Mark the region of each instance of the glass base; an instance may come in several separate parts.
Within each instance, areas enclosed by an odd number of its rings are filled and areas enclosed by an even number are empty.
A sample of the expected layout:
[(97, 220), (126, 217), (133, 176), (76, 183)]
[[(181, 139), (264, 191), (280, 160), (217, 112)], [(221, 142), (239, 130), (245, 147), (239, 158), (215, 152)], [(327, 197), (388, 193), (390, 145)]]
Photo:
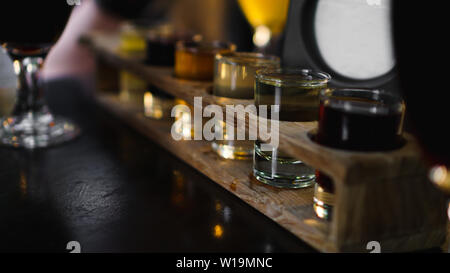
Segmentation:
[(315, 214), (320, 218), (326, 220), (331, 220), (334, 201), (334, 194), (329, 191), (325, 190), (320, 184), (323, 183), (324, 175), (323, 177), (321, 173), (318, 177), (319, 178), (318, 182), (315, 187), (314, 198), (313, 197), (314, 204), (313, 206)]
[(312, 175), (297, 177), (278, 175), (274, 175), (271, 173), (267, 173), (254, 169), (253, 172), (255, 178), (259, 181), (265, 184), (279, 188), (284, 188), (297, 189), (311, 187), (315, 182), (315, 177), (316, 176)]
[(280, 152), (276, 149), (270, 152), (262, 151), (260, 147), (262, 142), (256, 141), (255, 144), (255, 149), (253, 169), (253, 173), (256, 179), (261, 182), (279, 188), (291, 188), (293, 189), (311, 187), (315, 182), (315, 170), (306, 165), (301, 161), (289, 157)]
[(18, 148), (25, 148), (29, 149), (49, 147), (63, 143), (72, 140), (80, 134), (80, 128), (65, 118), (55, 117), (49, 113), (42, 113), (28, 112), (28, 113), (18, 116), (5, 117), (0, 120), (0, 145)]
[(211, 145), (213, 150), (221, 157), (226, 159), (245, 160), (250, 160), (253, 155), (253, 151), (254, 141), (213, 141)]

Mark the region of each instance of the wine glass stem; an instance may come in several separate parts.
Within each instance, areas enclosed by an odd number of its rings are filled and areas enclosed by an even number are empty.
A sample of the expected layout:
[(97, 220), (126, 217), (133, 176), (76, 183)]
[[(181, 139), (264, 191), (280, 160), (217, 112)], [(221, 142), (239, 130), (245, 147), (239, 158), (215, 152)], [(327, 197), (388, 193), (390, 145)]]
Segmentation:
[(39, 71), (44, 58), (40, 57), (26, 57), (21, 59), (17, 59), (14, 61), (15, 69), (18, 77), (19, 85), (16, 104), (13, 111), (13, 115), (16, 116), (22, 115), (26, 113), (45, 112), (47, 111), (43, 91), (39, 77)]

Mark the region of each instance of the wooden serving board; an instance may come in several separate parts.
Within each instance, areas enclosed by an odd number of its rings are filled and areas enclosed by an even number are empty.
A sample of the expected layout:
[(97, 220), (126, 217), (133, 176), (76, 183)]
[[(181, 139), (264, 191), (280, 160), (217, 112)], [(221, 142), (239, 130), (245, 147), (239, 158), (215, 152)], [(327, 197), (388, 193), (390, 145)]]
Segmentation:
[[(119, 102), (115, 97), (99, 96), (99, 102), (141, 132), (154, 140), (231, 192), (297, 236), (321, 251), (328, 252), (367, 251), (366, 246), (369, 241), (381, 242), (383, 251), (410, 251), (440, 246), (444, 242), (447, 230), (447, 222), (444, 196), (431, 185), (427, 178), (427, 170), (421, 156), (420, 149), (412, 136), (405, 134), (406, 143), (402, 148), (389, 152), (363, 153), (343, 151), (320, 146), (310, 139), (309, 134), (315, 130), (317, 122), (304, 123), (280, 122), (280, 149), (329, 175), (336, 184), (336, 201), (333, 220), (329, 222), (318, 219), (312, 210), (313, 189), (289, 190), (282, 190), (263, 185), (253, 179), (251, 162), (223, 160), (214, 154), (206, 141), (175, 141), (170, 136), (170, 123), (151, 120), (144, 117), (141, 109)], [(91, 48), (98, 57), (119, 69), (133, 73), (149, 83), (193, 105), (195, 97), (202, 97), (203, 107), (212, 104), (224, 106), (230, 104), (252, 105), (251, 101), (220, 98), (211, 95), (212, 83), (181, 80), (173, 77), (172, 68), (150, 67), (138, 61), (122, 56), (117, 50), (117, 38), (96, 34), (84, 38), (82, 42)], [(247, 128), (251, 125), (245, 117), (244, 124)]]
[(227, 160), (221, 158), (212, 151), (210, 142), (204, 141), (175, 141), (171, 135), (172, 120), (156, 120), (145, 117), (143, 108), (134, 104), (121, 102), (118, 97), (113, 95), (104, 95), (98, 94), (96, 98), (99, 104), (125, 122), (187, 163), (201, 172), (215, 182), (238, 197), (312, 246), (321, 251), (332, 252), (337, 250), (328, 242), (329, 228), (329, 223), (318, 219), (313, 212), (312, 204), (313, 192), (312, 188), (300, 190), (284, 190), (271, 187), (258, 182), (252, 176), (252, 162)]

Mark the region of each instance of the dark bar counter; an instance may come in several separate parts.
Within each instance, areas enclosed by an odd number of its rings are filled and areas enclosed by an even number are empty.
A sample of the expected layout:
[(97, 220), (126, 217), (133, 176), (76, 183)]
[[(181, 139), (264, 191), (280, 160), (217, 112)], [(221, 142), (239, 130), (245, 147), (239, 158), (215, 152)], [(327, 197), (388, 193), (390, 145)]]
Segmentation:
[(68, 241), (79, 241), (82, 252), (315, 252), (312, 248), (242, 201), (212, 181), (95, 105), (77, 81), (70, 79), (60, 79), (48, 83), (46, 94), (53, 112), (70, 118), (81, 126), (83, 133), (76, 141), (48, 149), (31, 151), (0, 148), (0, 251), (35, 252), (70, 252), (66, 248)]

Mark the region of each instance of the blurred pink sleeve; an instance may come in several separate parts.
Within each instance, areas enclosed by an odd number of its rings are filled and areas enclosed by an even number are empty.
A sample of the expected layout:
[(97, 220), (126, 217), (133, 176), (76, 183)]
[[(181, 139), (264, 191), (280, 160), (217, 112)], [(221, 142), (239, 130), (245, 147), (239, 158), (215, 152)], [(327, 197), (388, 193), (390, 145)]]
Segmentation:
[(42, 74), (45, 80), (62, 77), (76, 77), (85, 82), (90, 83), (94, 82), (95, 64), (95, 58), (91, 52), (78, 42), (80, 37), (85, 33), (92, 31), (116, 31), (120, 24), (120, 19), (105, 13), (99, 9), (94, 0), (84, 0), (81, 5), (74, 8), (63, 33), (60, 38), (50, 51), (44, 63)]

